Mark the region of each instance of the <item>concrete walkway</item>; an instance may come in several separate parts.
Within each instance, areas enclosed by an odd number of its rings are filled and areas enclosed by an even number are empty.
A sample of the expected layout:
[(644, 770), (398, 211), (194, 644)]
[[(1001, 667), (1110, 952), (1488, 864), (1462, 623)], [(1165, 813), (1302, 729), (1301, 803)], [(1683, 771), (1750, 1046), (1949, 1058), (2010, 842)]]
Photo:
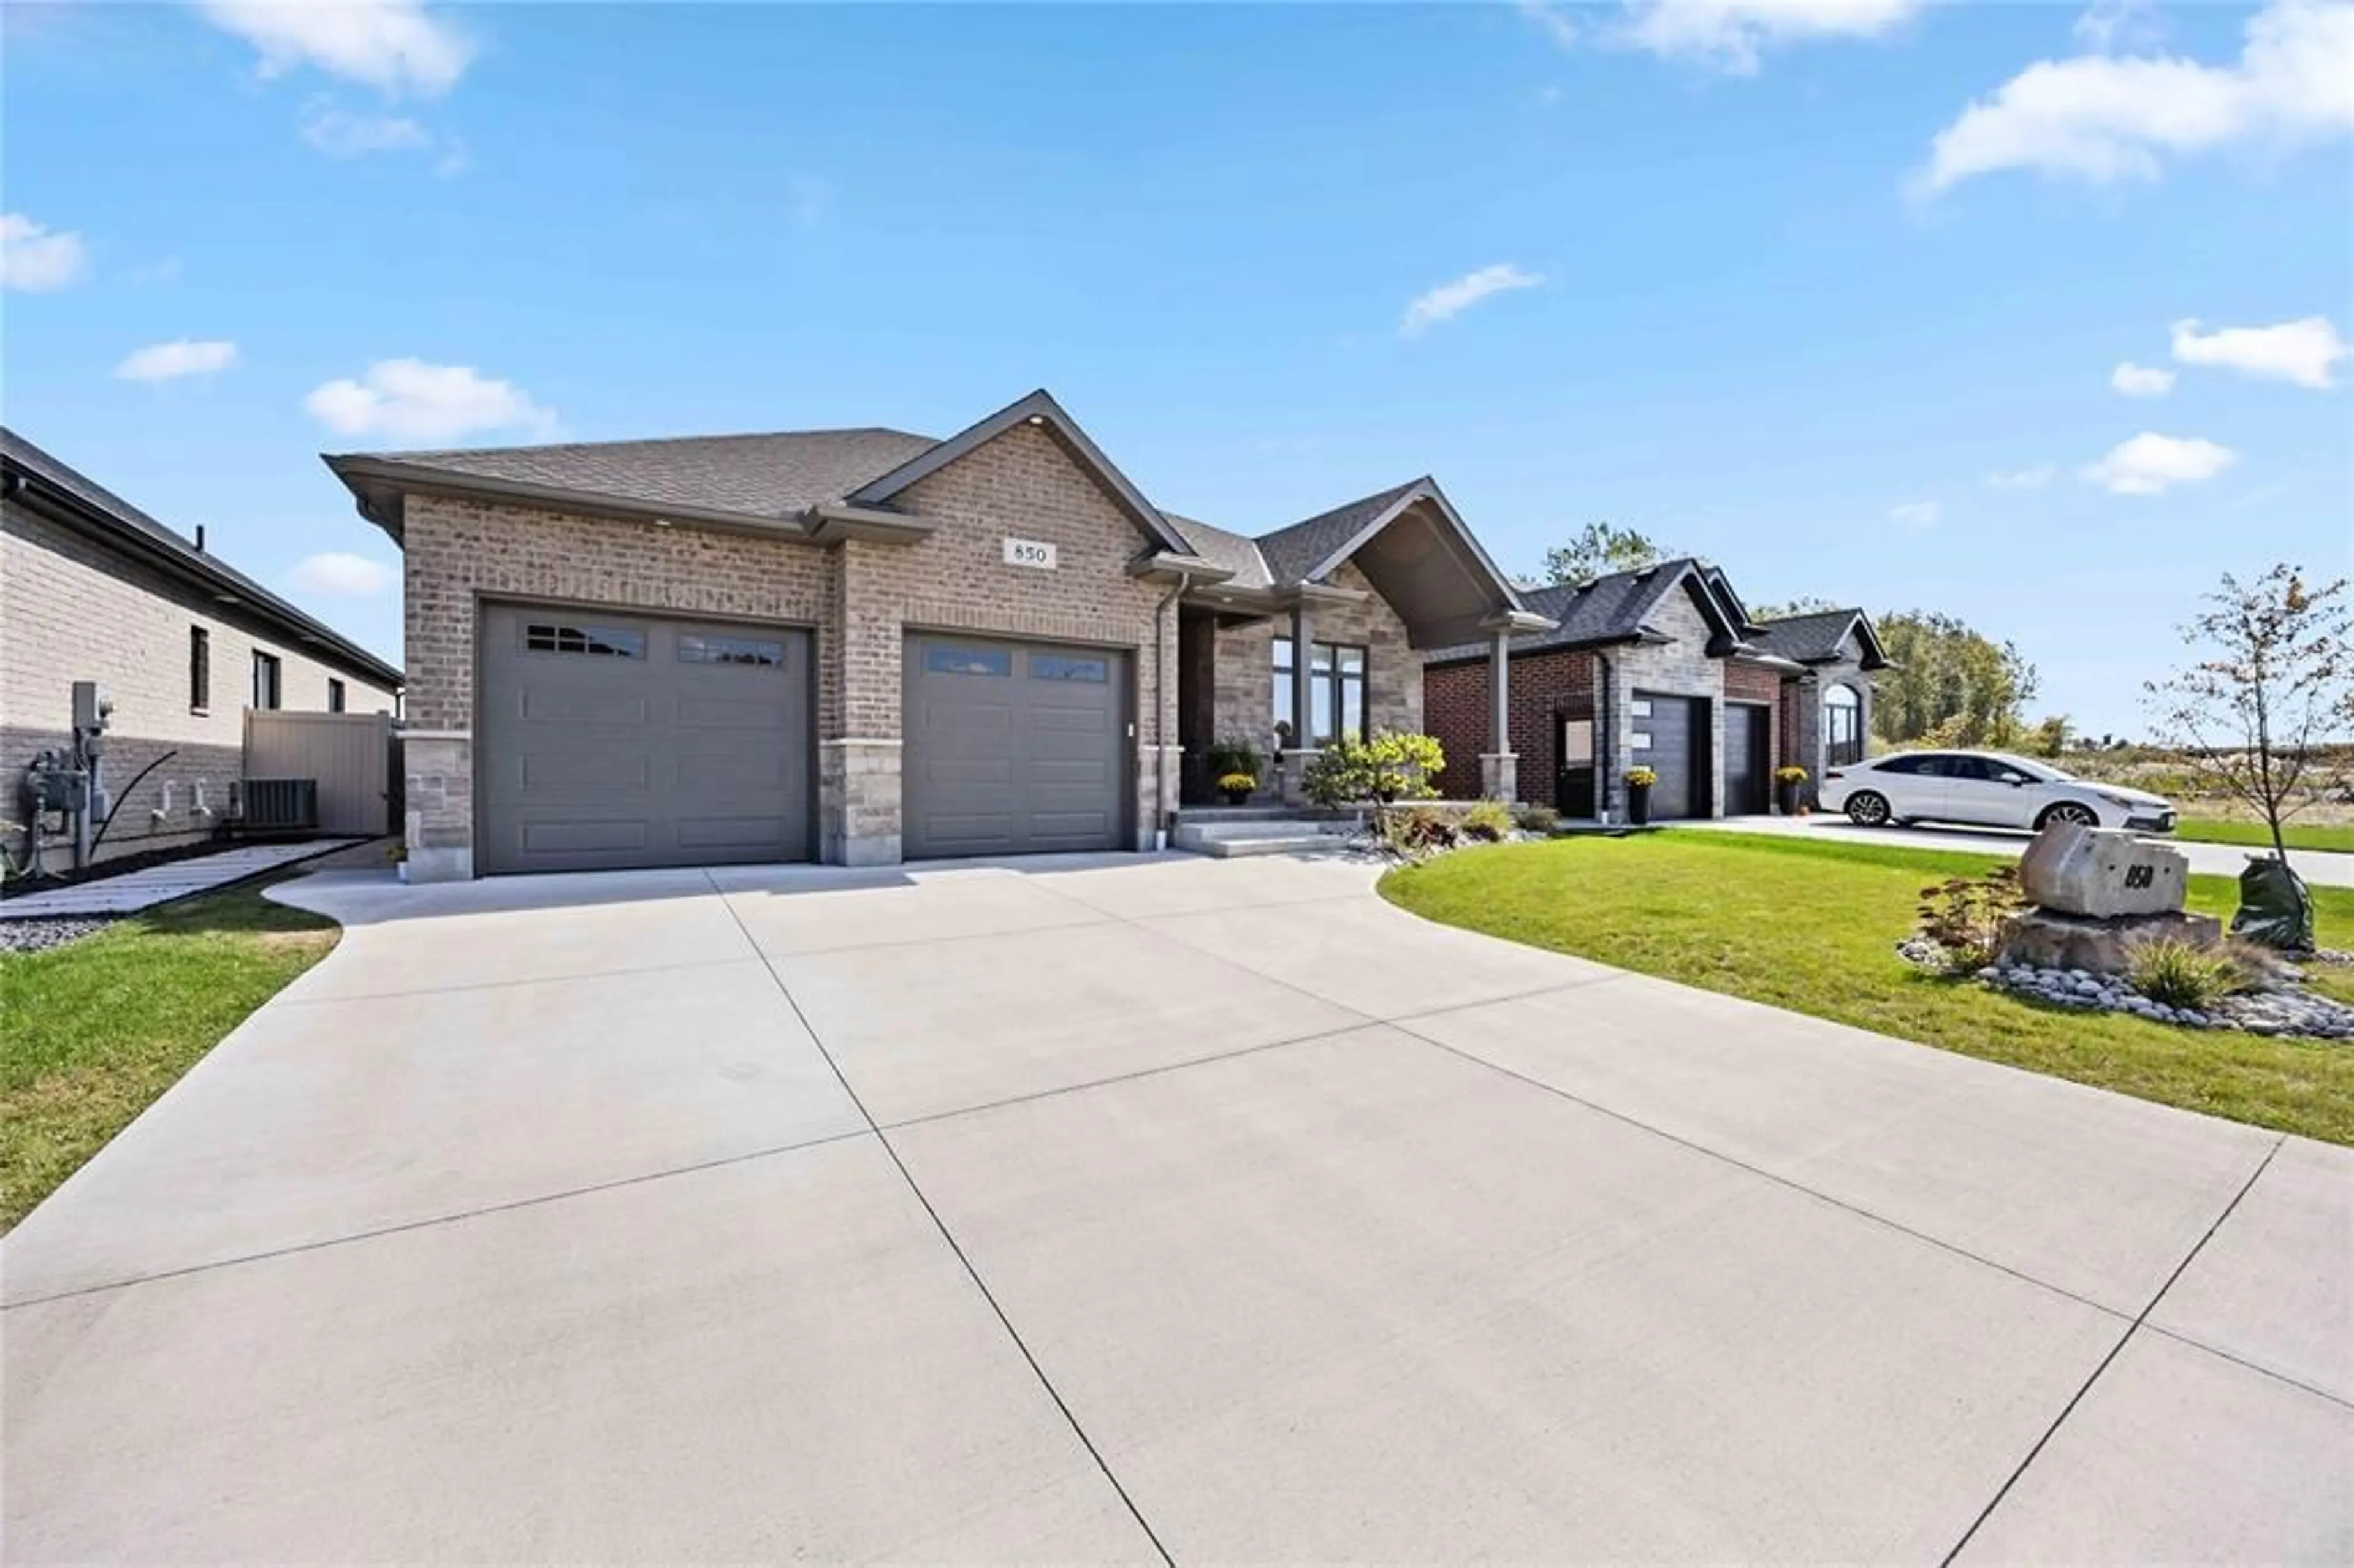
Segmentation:
[(279, 891), (347, 924), (340, 948), (252, 1018), (3, 1244), (7, 1542), (11, 1561), (1416, 1560), (2314, 1560), (2354, 1557), (2354, 1156), (1423, 923), (1370, 896), (1371, 868), (1341, 861), (1100, 858), (890, 872), (767, 869), (519, 879), (412, 890), (369, 873), (325, 873)]
[[(1712, 829), (1808, 838), (1826, 842), (1886, 844), (1967, 853), (2020, 855), (2034, 837), (2025, 831), (1934, 826), (1864, 829), (1840, 816), (1819, 814), (1808, 817), (1744, 816), (1698, 824)], [(2187, 855), (2192, 874), (2237, 878), (2256, 849), (2247, 846), (2215, 844), (2165, 837), (2160, 840)], [(2294, 850), (2289, 853), (2294, 869), (2310, 885), (2354, 886), (2354, 853)]]
[(158, 863), (132, 871), (0, 901), (0, 920), (124, 915), (227, 885), (288, 864), (336, 853), (364, 841), (349, 837), (286, 843), (244, 843), (207, 854)]

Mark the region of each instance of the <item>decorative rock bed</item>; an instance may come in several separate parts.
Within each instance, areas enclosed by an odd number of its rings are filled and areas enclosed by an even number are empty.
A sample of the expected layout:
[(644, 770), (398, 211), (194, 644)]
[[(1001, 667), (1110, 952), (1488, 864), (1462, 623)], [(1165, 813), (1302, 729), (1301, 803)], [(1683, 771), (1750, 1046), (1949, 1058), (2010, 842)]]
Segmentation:
[(2060, 1006), (2122, 1012), (2192, 1028), (2237, 1029), (2258, 1034), (2289, 1034), (2336, 1040), (2354, 1039), (2354, 1008), (2291, 985), (2223, 997), (2206, 1011), (2172, 1009), (2142, 995), (2123, 977), (2074, 969), (2039, 969), (2024, 965), (1995, 965), (1978, 971), (1978, 980), (1989, 987)]
[(99, 931), (113, 922), (114, 916), (90, 917), (57, 917), (10, 919), (0, 916), (0, 952), (33, 952), (64, 945)]

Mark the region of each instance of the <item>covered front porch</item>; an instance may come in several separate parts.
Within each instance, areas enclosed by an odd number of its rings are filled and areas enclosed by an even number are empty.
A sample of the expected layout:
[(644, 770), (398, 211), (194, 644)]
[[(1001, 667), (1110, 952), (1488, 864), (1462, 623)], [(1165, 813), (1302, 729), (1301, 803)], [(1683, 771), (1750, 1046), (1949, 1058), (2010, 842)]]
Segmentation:
[(1422, 652), (1478, 640), (1488, 644), (1490, 671), (1488, 745), (1476, 758), (1448, 757), (1447, 770), (1476, 768), (1481, 796), (1514, 799), (1516, 758), (1511, 747), (1508, 641), (1514, 632), (1548, 628), (1552, 622), (1527, 610), (1434, 484), (1426, 479), (1257, 541), (1234, 540), (1253, 549), (1226, 580), (1186, 587), (1178, 605), (1178, 732), (1182, 751), (1180, 801), (1193, 810), (1224, 800), (1219, 776), (1243, 755), (1256, 754), (1249, 805), (1304, 805), (1308, 766), (1335, 737), (1426, 730)]

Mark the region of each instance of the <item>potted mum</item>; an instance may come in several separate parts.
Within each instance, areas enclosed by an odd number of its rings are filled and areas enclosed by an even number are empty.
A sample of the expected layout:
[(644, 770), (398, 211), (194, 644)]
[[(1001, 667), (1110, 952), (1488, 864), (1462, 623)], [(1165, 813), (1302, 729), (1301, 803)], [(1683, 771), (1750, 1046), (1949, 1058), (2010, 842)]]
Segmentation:
[(1216, 779), (1216, 786), (1230, 805), (1240, 806), (1247, 803), (1258, 782), (1252, 773), (1236, 770), (1225, 773)]
[(1804, 767), (1786, 766), (1776, 770), (1779, 811), (1785, 816), (1795, 816), (1801, 813), (1804, 788), (1809, 776)]
[(1650, 820), (1650, 796), (1657, 779), (1656, 770), (1647, 766), (1638, 766), (1628, 770), (1623, 777), (1628, 795), (1628, 821), (1635, 826), (1647, 825)]

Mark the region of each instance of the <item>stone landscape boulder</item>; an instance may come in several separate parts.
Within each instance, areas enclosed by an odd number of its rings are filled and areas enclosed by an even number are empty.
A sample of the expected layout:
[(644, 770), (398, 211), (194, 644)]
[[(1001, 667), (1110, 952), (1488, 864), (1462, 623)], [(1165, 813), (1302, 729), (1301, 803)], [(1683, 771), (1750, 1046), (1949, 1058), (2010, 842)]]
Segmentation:
[(2180, 852), (2120, 830), (2095, 829), (2074, 824), (2056, 824), (2041, 832), (2023, 856), (2020, 867), (2020, 885), (2028, 899), (2046, 912), (2103, 919), (2171, 913), (2181, 910), (2187, 891), (2188, 860)]

